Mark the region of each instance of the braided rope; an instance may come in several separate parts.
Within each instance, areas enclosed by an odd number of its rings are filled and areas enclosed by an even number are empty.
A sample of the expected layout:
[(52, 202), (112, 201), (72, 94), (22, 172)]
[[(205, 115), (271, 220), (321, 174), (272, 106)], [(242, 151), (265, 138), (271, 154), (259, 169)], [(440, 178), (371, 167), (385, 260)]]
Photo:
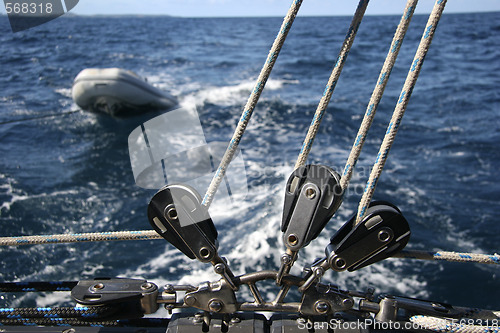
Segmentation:
[(328, 106), (341, 73), (344, 65), (357, 33), (359, 27), (369, 2), (369, 0), (360, 0), (349, 29), (336, 62), (330, 76), (322, 97), (318, 105), (314, 116), (303, 144), (299, 156), (295, 165), (295, 170), (305, 164), (315, 138), (318, 132), (321, 121)]
[(117, 321), (89, 321), (79, 318), (4, 318), (6, 319), (0, 318), (0, 324), (7, 326), (69, 326), (80, 326), (103, 327), (107, 327), (120, 326)]
[(0, 246), (8, 246), (31, 245), (41, 244), (64, 243), (87, 242), (108, 241), (131, 240), (146, 240), (159, 239), (162, 237), (153, 230), (144, 230), (142, 231), (129, 231), (113, 232), (91, 233), (62, 234), (52, 235), (29, 236), (9, 237), (0, 237)]
[(56, 307), (20, 308), (0, 308), (0, 320), (5, 319), (16, 319), (49, 318), (53, 319), (58, 318), (70, 318), (75, 319), (79, 318), (83, 319), (94, 320), (100, 318), (108, 317), (120, 309), (112, 306), (95, 306), (93, 307)]
[(500, 256), (497, 254), (491, 255), (471, 253), (452, 252), (444, 251), (428, 252), (430, 251), (401, 251), (392, 257), (403, 258), (425, 260), (437, 260), (453, 262), (467, 262), (474, 263), (489, 264), (500, 265)]
[(408, 0), (402, 17), (394, 35), (392, 42), (369, 102), (362, 122), (359, 129), (354, 143), (344, 169), (340, 182), (341, 187), (345, 192), (352, 177), (354, 168), (357, 163), (366, 138), (377, 110), (379, 104), (382, 97), (391, 73), (399, 53), (400, 49), (409, 26), (418, 0)]
[(83, 319), (73, 318), (9, 318), (5, 319), (0, 319), (0, 325), (19, 326), (74, 326), (72, 327), (80, 326), (103, 327), (157, 327), (166, 328), (169, 322), (169, 319), (157, 318), (144, 318), (125, 320), (92, 321)]
[(236, 152), (240, 141), (246, 129), (248, 123), (268, 79), (282, 47), (300, 7), (302, 0), (295, 0), (292, 4), (287, 14), (284, 19), (279, 32), (272, 46), (267, 59), (261, 71), (254, 88), (245, 106), (241, 117), (226, 151), (215, 174), (203, 199), (202, 204), (208, 208), (212, 202), (216, 192), (221, 183), (226, 171)]
[(425, 329), (432, 330), (438, 332), (472, 333), (500, 333), (500, 312), (491, 312), (496, 315), (496, 319), (488, 320), (484, 320), (484, 321), (484, 325), (477, 325), (483, 321), (476, 319), (469, 319), (465, 318), (459, 319), (450, 319), (419, 315), (411, 317), (409, 321)]
[(387, 159), (390, 150), (393, 144), (403, 116), (407, 107), (408, 103), (424, 61), (426, 55), (431, 43), (437, 26), (445, 6), (447, 0), (437, 0), (430, 15), (424, 32), (405, 82), (401, 93), (378, 154), (368, 181), (366, 185), (364, 193), (359, 204), (356, 223), (361, 221), (372, 199), (377, 183)]
[(56, 281), (54, 282), (14, 282), (0, 283), (0, 292), (29, 292), (62, 291), (71, 291), (78, 283), (78, 281)]

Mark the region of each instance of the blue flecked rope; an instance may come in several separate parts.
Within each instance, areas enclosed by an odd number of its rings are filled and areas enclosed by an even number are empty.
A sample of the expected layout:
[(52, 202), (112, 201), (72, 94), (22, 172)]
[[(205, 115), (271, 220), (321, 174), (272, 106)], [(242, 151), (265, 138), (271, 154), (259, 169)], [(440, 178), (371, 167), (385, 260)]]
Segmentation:
[(388, 52), (369, 102), (363, 119), (345, 166), (340, 183), (341, 187), (345, 192), (352, 177), (355, 166), (358, 160), (368, 133), (376, 113), (379, 104), (383, 95), (391, 73), (394, 66), (407, 31), (417, 4), (419, 0), (408, 0), (399, 24), (396, 30)]
[(105, 307), (55, 307), (19, 308), (0, 308), (0, 320), (4, 318), (7, 319), (16, 319), (47, 318), (51, 318), (52, 320), (56, 320), (60, 318), (100, 318), (108, 315), (116, 310), (112, 307), (107, 306)]
[(433, 38), (438, 23), (440, 19), (447, 0), (437, 0), (433, 9), (430, 15), (425, 29), (403, 87), (402, 91), (398, 100), (391, 120), (388, 126), (387, 131), (382, 143), (371, 173), (365, 188), (364, 193), (360, 201), (357, 214), (356, 223), (360, 222), (364, 216), (373, 196), (376, 186), (384, 166), (405, 112), (411, 95), (422, 67), (424, 60)]
[(226, 171), (236, 152), (240, 141), (244, 133), (258, 101), (272, 70), (290, 29), (299, 10), (302, 0), (294, 0), (285, 18), (272, 46), (267, 59), (261, 71), (254, 88), (248, 100), (236, 129), (225, 153), (215, 174), (203, 199), (202, 204), (208, 208), (211, 204), (216, 192), (221, 183)]
[(330, 76), (322, 97), (319, 103), (305, 139), (295, 166), (295, 170), (305, 164), (315, 138), (318, 132), (321, 121), (325, 113), (332, 96), (337, 83), (350, 50), (353, 44), (358, 30), (369, 2), (369, 0), (360, 0), (349, 29)]
[(478, 263), (500, 265), (500, 256), (497, 254), (491, 255), (471, 253), (454, 252), (444, 251), (402, 251), (397, 254), (393, 256), (395, 257), (412, 259), (429, 260), (435, 260), (455, 262), (465, 262)]

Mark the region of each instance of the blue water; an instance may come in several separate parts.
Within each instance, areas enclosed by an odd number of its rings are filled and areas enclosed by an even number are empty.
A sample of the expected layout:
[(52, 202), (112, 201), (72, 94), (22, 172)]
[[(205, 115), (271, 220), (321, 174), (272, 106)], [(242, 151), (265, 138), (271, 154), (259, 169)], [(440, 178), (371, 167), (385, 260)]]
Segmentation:
[[(0, 223), (2, 236), (29, 235), (150, 229), (145, 210), (154, 191), (136, 187), (128, 156), (127, 137), (133, 129), (160, 113), (122, 119), (84, 112), (64, 114), (77, 108), (70, 96), (72, 80), (84, 67), (118, 67), (132, 70), (178, 97), (181, 105), (195, 102), (207, 140), (228, 142), (282, 20), (278, 18), (198, 19), (163, 17), (64, 17), (25, 32), (12, 33), (4, 15), (0, 19)], [(500, 149), (500, 13), (444, 15), (431, 48), (376, 193), (376, 198), (390, 201), (399, 206), (410, 223), (413, 234), (408, 249), (466, 251), (492, 254), (499, 251)], [(244, 154), (249, 190), (247, 197), (231, 207), (212, 206), (212, 214), (219, 232), (220, 254), (227, 257), (235, 274), (241, 274), (258, 269), (275, 269), (284, 250), (279, 229), (284, 183), (292, 168), (351, 19), (342, 17), (297, 18), (241, 144)], [(102, 276), (143, 277), (158, 283), (194, 283), (217, 278), (209, 266), (189, 260), (163, 240), (30, 246), (0, 249), (0, 281), (78, 280)], [(378, 293), (391, 293), (498, 310), (499, 268), (479, 265), (390, 259), (354, 273), (328, 273), (323, 280), (361, 291), (373, 285)], [(396, 15), (364, 19), (308, 160), (342, 170), (399, 19)], [(292, 273), (322, 254), (330, 236), (353, 214), (423, 30), (427, 17), (416, 15), (402, 49), (353, 180), (342, 207), (320, 237), (303, 251)], [(55, 305), (61, 296), (0, 296), (1, 305)], [(53, 114), (57, 116), (26, 120)]]

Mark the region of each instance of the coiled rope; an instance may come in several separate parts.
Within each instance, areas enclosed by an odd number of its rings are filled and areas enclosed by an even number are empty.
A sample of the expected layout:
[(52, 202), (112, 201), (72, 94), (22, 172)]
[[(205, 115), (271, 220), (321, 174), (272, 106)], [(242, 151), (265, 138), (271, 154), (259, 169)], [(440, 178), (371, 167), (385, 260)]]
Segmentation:
[(393, 144), (402, 119), (403, 117), (426, 55), (432, 41), (436, 28), (446, 4), (446, 0), (437, 0), (430, 15), (424, 32), (414, 58), (392, 117), (385, 136), (382, 143), (364, 192), (359, 204), (356, 223), (360, 222), (364, 216), (367, 209), (371, 201), (379, 178), (382, 172), (390, 150)]
[(244, 133), (258, 101), (268, 79), (279, 54), (300, 7), (302, 0), (294, 0), (287, 14), (284, 19), (279, 32), (272, 46), (267, 59), (261, 71), (254, 88), (245, 106), (241, 117), (232, 138), (215, 174), (203, 199), (202, 204), (206, 207), (210, 206), (226, 172), (227, 168), (232, 160), (237, 150), (240, 141)]
[(328, 106), (341, 73), (344, 65), (357, 33), (359, 27), (369, 2), (369, 0), (360, 0), (349, 29), (340, 51), (339, 55), (337, 59), (317, 108), (297, 160), (295, 166), (295, 170), (305, 164), (315, 138), (318, 132), (321, 121)]
[(340, 182), (343, 191), (346, 190), (352, 177), (354, 168), (355, 168), (368, 133), (376, 113), (379, 104), (382, 97), (391, 73), (397, 58), (405, 36), (408, 30), (418, 0), (408, 0), (402, 17), (395, 33), (389, 50), (369, 102), (363, 119), (345, 166)]

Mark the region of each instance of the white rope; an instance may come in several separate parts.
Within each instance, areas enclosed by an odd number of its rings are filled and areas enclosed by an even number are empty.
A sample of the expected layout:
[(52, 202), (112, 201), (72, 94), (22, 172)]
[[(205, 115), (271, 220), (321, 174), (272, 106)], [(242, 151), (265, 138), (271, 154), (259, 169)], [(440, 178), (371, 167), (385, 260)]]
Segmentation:
[(487, 264), (500, 265), (500, 256), (497, 254), (491, 255), (472, 253), (453, 252), (443, 251), (436, 251), (432, 252), (428, 251), (402, 251), (392, 256), (399, 258), (415, 259), (424, 260), (434, 260), (456, 262), (465, 262)]
[(240, 141), (242, 137), (263, 89), (265, 85), (287, 36), (300, 7), (302, 0), (294, 0), (283, 22), (279, 32), (273, 44), (266, 61), (261, 71), (254, 88), (246, 104), (242, 115), (228, 147), (212, 180), (202, 202), (204, 206), (209, 207), (212, 202), (216, 192), (221, 183), (226, 171), (236, 152)]
[(360, 24), (362, 20), (368, 4), (370, 0), (360, 0), (352, 21), (348, 32), (344, 41), (338, 57), (327, 84), (322, 97), (319, 103), (303, 144), (297, 161), (295, 167), (295, 169), (305, 165), (306, 161), (314, 140), (317, 134), (322, 119), (330, 101), (346, 60), (355, 38)]
[(458, 319), (446, 318), (441, 318), (419, 315), (411, 317), (410, 321), (424, 329), (431, 330), (438, 332), (472, 333), (500, 333), (500, 312), (487, 311), (495, 316), (487, 319), (479, 318), (462, 318)]
[(0, 121), (0, 125), (10, 124), (13, 123), (22, 122), (40, 119), (48, 118), (52, 118), (64, 116), (79, 112), (82, 110), (78, 109), (75, 109), (77, 110), (62, 111), (64, 112), (57, 113), (53, 113), (44, 115), (40, 115), (29, 117), (18, 119), (13, 119), (1, 122)]
[(408, 0), (402, 17), (394, 35), (392, 42), (379, 76), (366, 110), (363, 120), (361, 124), (347, 161), (341, 179), (340, 184), (343, 190), (346, 190), (352, 177), (354, 168), (358, 160), (368, 132), (370, 128), (391, 73), (397, 58), (416, 6), (419, 0)]
[(132, 240), (144, 240), (161, 239), (161, 236), (153, 230), (144, 230), (142, 231), (127, 231), (113, 232), (91, 233), (62, 234), (52, 235), (27, 236), (11, 237), (0, 237), (0, 246), (10, 246), (31, 245), (44, 244), (65, 243), (86, 242), (109, 241)]
[(379, 178), (381, 174), (396, 135), (416, 82), (426, 55), (432, 41), (436, 28), (445, 6), (447, 0), (438, 0), (435, 5), (430, 15), (424, 32), (415, 56), (412, 63), (394, 112), (378, 154), (368, 181), (366, 185), (364, 193), (359, 204), (356, 223), (361, 221), (370, 203)]

